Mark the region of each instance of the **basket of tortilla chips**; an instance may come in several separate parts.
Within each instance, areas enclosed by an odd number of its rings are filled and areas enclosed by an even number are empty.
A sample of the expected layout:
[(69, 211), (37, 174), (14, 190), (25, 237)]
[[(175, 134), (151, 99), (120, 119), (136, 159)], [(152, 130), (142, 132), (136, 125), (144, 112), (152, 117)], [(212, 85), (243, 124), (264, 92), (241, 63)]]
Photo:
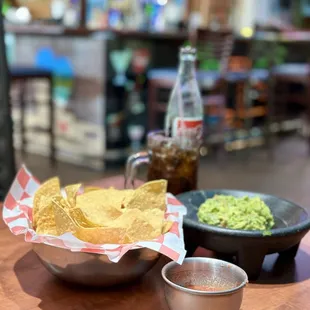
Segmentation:
[(166, 194), (167, 182), (163, 180), (148, 182), (136, 189), (118, 190), (113, 188), (105, 189), (74, 184), (62, 187), (57, 177), (48, 180), (41, 185), (24, 166), (19, 171), (4, 202), (3, 211), (3, 219), (13, 234), (17, 235), (24, 234), (26, 242), (34, 243), (34, 249), (45, 266), (54, 274), (68, 281), (91, 285), (109, 285), (132, 280), (146, 273), (162, 254), (181, 264), (185, 255), (182, 225), (183, 217), (186, 213), (186, 208), (182, 205), (170, 194)]

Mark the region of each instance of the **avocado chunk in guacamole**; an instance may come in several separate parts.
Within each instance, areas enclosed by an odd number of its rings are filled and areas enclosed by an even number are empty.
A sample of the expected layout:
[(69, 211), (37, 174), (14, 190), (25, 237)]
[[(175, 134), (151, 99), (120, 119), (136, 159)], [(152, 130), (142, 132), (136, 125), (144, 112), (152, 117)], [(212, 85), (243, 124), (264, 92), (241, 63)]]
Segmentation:
[(244, 230), (263, 230), (263, 231), (271, 229), (275, 225), (273, 216), (268, 206), (258, 197), (239, 197), (221, 195), (217, 195), (212, 198), (208, 199), (200, 206), (197, 214), (199, 221), (210, 225), (233, 229)]

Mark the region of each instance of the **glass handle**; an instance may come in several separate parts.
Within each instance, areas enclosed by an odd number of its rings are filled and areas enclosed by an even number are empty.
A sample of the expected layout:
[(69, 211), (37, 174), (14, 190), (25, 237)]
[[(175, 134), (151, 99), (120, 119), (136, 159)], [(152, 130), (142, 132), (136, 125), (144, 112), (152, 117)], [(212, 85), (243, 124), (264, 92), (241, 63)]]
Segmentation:
[(131, 155), (128, 159), (126, 164), (125, 177), (125, 182), (124, 186), (126, 190), (131, 184), (133, 188), (134, 186), (135, 179), (137, 168), (144, 164), (149, 164), (150, 162), (150, 158), (148, 152), (138, 152), (138, 153)]

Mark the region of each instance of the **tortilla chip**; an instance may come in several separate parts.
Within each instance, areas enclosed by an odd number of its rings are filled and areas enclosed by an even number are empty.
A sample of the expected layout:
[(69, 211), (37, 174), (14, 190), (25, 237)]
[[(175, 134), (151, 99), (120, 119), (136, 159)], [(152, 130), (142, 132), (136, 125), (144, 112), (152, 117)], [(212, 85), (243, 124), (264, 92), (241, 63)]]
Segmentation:
[(83, 193), (87, 193), (93, 191), (101, 190), (103, 188), (91, 186), (85, 186), (84, 189)]
[(80, 208), (73, 208), (69, 210), (69, 213), (71, 217), (77, 225), (82, 227), (87, 228), (97, 227), (101, 225), (99, 225), (93, 222), (89, 219), (87, 217), (84, 213)]
[(147, 209), (149, 210), (144, 210), (143, 213), (144, 216), (155, 229), (161, 229), (164, 223), (164, 211), (159, 209)]
[(50, 200), (50, 204), (41, 209), (40, 210), (37, 216), (37, 222), (36, 233), (40, 235), (46, 235), (44, 234), (58, 236), (58, 234), (55, 219), (54, 210), (52, 202)]
[(166, 221), (163, 223), (162, 230), (162, 234), (164, 234), (170, 231), (171, 227), (172, 227), (173, 223), (172, 221)]
[(76, 197), (78, 192), (82, 185), (83, 184), (74, 184), (65, 187), (65, 191), (67, 196), (66, 198), (68, 202), (71, 207), (75, 207), (76, 205)]
[(118, 191), (113, 189), (110, 190), (106, 189), (100, 189), (102, 190), (91, 191), (78, 196), (77, 199), (77, 204), (80, 205), (96, 205), (100, 207), (110, 207), (115, 208), (121, 210), (123, 201), (125, 198), (125, 192), (123, 195), (122, 191)]
[(68, 212), (71, 208), (71, 207), (68, 201), (61, 195), (56, 195), (50, 199), (52, 200), (54, 204), (56, 204), (60, 207), (64, 209), (64, 210)]
[(50, 203), (50, 199), (45, 199), (41, 200), (42, 196), (49, 197), (51, 197), (55, 195), (60, 194), (60, 184), (58, 176), (50, 179), (43, 183), (35, 193), (34, 197), (33, 206), (33, 226), (36, 227), (37, 220), (37, 216), (40, 210), (41, 209), (49, 205)]
[(144, 184), (134, 191), (132, 198), (128, 202), (126, 208), (137, 208), (141, 210), (155, 209), (157, 208), (164, 211), (166, 210), (166, 202), (167, 180), (155, 180), (157, 181), (152, 181)]
[(76, 224), (67, 212), (61, 207), (56, 203), (53, 203), (53, 207), (57, 232), (58, 235), (61, 235), (67, 232), (71, 232), (74, 233), (78, 230), (78, 226)]
[(125, 211), (123, 215), (122, 215), (117, 219), (113, 222), (111, 224), (112, 227), (118, 227), (127, 229), (127, 234), (130, 239), (134, 242), (139, 241), (144, 241), (153, 239), (161, 235), (162, 226), (158, 227), (153, 227), (141, 210), (137, 209), (131, 209)]
[(121, 200), (119, 195), (110, 195), (107, 190), (94, 191), (83, 194), (77, 197), (77, 207), (81, 209), (88, 220), (94, 223), (98, 226), (108, 226), (110, 222), (122, 215), (121, 206)]
[(151, 240), (155, 238), (156, 238), (161, 235), (161, 230), (155, 230), (152, 225), (148, 222), (139, 218), (136, 218), (133, 222), (131, 226), (127, 229), (127, 234), (130, 239), (134, 242)]
[(113, 221), (110, 222), (109, 226), (112, 227), (118, 227), (127, 228), (132, 225), (133, 221), (137, 218), (143, 219), (143, 220), (147, 221), (147, 220), (144, 216), (142, 211), (138, 209), (127, 209), (129, 210), (125, 210), (118, 218)]
[(126, 229), (122, 228), (118, 228), (114, 227), (116, 228), (82, 228), (78, 229), (76, 233), (74, 235), (79, 239), (83, 241), (95, 244), (121, 244), (130, 243), (131, 241), (128, 237), (126, 233)]

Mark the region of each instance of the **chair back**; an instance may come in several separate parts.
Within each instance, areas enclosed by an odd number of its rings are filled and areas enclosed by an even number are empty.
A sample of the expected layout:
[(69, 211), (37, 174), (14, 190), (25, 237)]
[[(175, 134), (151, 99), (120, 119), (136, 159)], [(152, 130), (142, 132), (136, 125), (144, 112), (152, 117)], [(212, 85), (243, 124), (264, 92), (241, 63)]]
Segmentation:
[(280, 40), (281, 36), (281, 32), (278, 28), (272, 27), (264, 27), (256, 25), (252, 39), (249, 46), (249, 51), (248, 55), (252, 63), (252, 67), (262, 69), (266, 69), (270, 70), (276, 65), (282, 64), (285, 60), (287, 53), (285, 47), (281, 45), (281, 41)]
[(196, 40), (196, 44), (198, 49), (198, 60), (200, 69), (205, 70), (218, 70), (221, 74), (225, 74), (228, 70), (229, 60), (232, 54), (234, 41), (234, 37), (232, 31), (222, 29), (217, 31), (209, 29), (203, 29), (201, 28), (197, 30)]

